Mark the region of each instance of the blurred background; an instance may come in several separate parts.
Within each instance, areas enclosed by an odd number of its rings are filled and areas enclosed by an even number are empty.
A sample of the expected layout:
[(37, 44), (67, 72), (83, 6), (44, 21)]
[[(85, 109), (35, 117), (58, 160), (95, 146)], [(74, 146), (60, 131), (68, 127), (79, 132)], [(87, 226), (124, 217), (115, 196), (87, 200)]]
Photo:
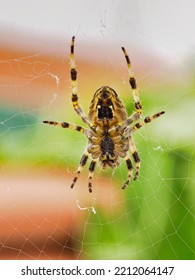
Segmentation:
[[(106, 0), (64, 1), (60, 0), (16, 1), (1, 1), (0, 20), (1, 43), (0, 48), (0, 246), (0, 259), (194, 259), (194, 249), (195, 147), (194, 143), (195, 135), (195, 67), (194, 0), (132, 1)], [(133, 101), (128, 79), (126, 64), (120, 46), (125, 46), (131, 59), (135, 73), (143, 106), (143, 115), (148, 116), (163, 110), (167, 113), (141, 129), (133, 136), (142, 162), (140, 176), (137, 181), (133, 181), (125, 191), (120, 190), (128, 174), (124, 162), (115, 171), (97, 168), (94, 178), (93, 193), (89, 195), (87, 185), (88, 165), (83, 171), (74, 189), (70, 189), (70, 185), (86, 144), (86, 138), (77, 132), (44, 125), (43, 120), (63, 121), (83, 125), (81, 121), (72, 108), (69, 67), (70, 44), (72, 35), (76, 35), (75, 50), (78, 77), (79, 99), (86, 113), (94, 93), (101, 85), (109, 85), (115, 89), (126, 106), (129, 116), (133, 110)]]

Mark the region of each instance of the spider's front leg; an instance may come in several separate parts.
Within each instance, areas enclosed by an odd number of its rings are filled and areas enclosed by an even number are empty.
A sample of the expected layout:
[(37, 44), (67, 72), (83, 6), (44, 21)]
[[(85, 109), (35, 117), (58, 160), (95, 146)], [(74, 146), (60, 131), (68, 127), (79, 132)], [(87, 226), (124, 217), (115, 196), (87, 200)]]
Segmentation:
[(133, 119), (133, 121), (137, 120), (140, 116), (142, 112), (142, 106), (139, 98), (139, 94), (137, 86), (136, 79), (135, 79), (133, 71), (132, 72), (131, 62), (127, 53), (124, 47), (122, 47), (122, 50), (124, 54), (126, 61), (128, 69), (129, 78), (129, 82), (133, 93), (133, 97), (135, 106), (136, 113), (132, 115), (132, 116), (127, 119), (127, 123), (129, 119)]
[(75, 38), (73, 35), (72, 40), (70, 54), (70, 61), (71, 71), (70, 70), (71, 77), (71, 81), (72, 97), (72, 101), (73, 107), (76, 112), (81, 118), (85, 124), (86, 124), (90, 127), (92, 127), (93, 126), (90, 121), (85, 114), (83, 110), (79, 104), (78, 101), (78, 97), (77, 92), (78, 94), (77, 81), (77, 73), (75, 61), (74, 48)]

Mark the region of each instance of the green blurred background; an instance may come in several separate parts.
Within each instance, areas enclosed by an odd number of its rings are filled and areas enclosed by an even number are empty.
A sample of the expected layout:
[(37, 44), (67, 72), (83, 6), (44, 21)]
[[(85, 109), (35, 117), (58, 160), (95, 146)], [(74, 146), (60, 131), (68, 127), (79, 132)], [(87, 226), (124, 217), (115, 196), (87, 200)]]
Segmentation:
[[(72, 191), (69, 187), (86, 144), (86, 139), (79, 133), (42, 124), (43, 120), (63, 121), (83, 125), (81, 121), (72, 109), (69, 70), (69, 48), (71, 35), (42, 37), (32, 32), (32, 34), (4, 26), (4, 42), (1, 48), (0, 115), (0, 180), (1, 196), (0, 237), (0, 259), (151, 259), (194, 259), (194, 245), (195, 151), (195, 119), (194, 115), (195, 99), (194, 90), (195, 64), (193, 49), (189, 48), (181, 58), (178, 49), (171, 48), (162, 51), (165, 40), (162, 33), (162, 42), (156, 43), (154, 36), (150, 46), (143, 47), (145, 33), (135, 25), (135, 30), (139, 33), (124, 45), (130, 54), (139, 88), (144, 117), (164, 110), (166, 114), (141, 129), (133, 136), (142, 162), (140, 176), (136, 182), (132, 181), (129, 188), (124, 191), (120, 189), (126, 179), (127, 171), (123, 161), (118, 169), (102, 171), (98, 167), (94, 179), (93, 194), (88, 193), (87, 186), (88, 166), (83, 171), (81, 177)], [(115, 41), (111, 43), (107, 38), (112, 34), (110, 17), (120, 3), (116, 1), (114, 11), (109, 0), (104, 7), (103, 3), (98, 5), (100, 12), (98, 18), (103, 22), (90, 30), (86, 29), (85, 24), (81, 25), (82, 32), (77, 30), (76, 45), (76, 58), (79, 74), (79, 92), (80, 102), (86, 112), (95, 91), (98, 87), (108, 84), (118, 92), (130, 115), (133, 110), (133, 102), (124, 58), (120, 49), (121, 44), (125, 44), (125, 36), (133, 36), (132, 30), (125, 29), (123, 38), (118, 29), (114, 29)], [(140, 20), (147, 21), (139, 11), (148, 10), (144, 1), (135, 6)], [(90, 33), (94, 30), (100, 33), (100, 40), (90, 39)], [(122, 20), (120, 16), (119, 27), (129, 23), (125, 13)], [(159, 29), (166, 31), (169, 26), (162, 26), (155, 16)], [(155, 15), (160, 15), (160, 7), (154, 6)], [(8, 42), (7, 37), (14, 38), (15, 44)], [(126, 1), (125, 8), (130, 9)]]

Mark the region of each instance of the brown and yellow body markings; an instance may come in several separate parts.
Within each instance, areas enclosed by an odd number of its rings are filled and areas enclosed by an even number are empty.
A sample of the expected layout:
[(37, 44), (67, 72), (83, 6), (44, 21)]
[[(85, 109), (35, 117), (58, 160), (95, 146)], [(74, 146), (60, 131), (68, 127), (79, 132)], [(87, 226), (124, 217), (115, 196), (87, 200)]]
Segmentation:
[(89, 166), (88, 187), (89, 192), (92, 192), (93, 180), (93, 175), (98, 162), (103, 169), (108, 167), (115, 168), (119, 166), (121, 157), (125, 160), (128, 172), (126, 180), (121, 189), (125, 189), (129, 184), (133, 175), (133, 165), (131, 159), (133, 159), (135, 167), (134, 181), (138, 178), (140, 169), (140, 158), (131, 135), (144, 125), (161, 116), (164, 112), (164, 111), (157, 113), (150, 117), (147, 117), (141, 121), (136, 123), (139, 119), (142, 113), (142, 106), (139, 98), (139, 94), (136, 80), (133, 73), (129, 57), (124, 47), (122, 49), (127, 64), (129, 79), (129, 83), (132, 90), (135, 111), (128, 117), (126, 109), (115, 90), (108, 86), (103, 86), (96, 91), (89, 107), (88, 115), (85, 114), (79, 103), (77, 83), (77, 74), (74, 51), (75, 39), (73, 35), (70, 50), (70, 70), (73, 108), (87, 126), (86, 128), (65, 122), (47, 121), (42, 121), (45, 123), (50, 125), (59, 126), (63, 128), (69, 128), (80, 132), (86, 136), (88, 140), (87, 146), (81, 158), (80, 163), (72, 182), (71, 188), (73, 188), (83, 168), (86, 164), (88, 159), (92, 158)]

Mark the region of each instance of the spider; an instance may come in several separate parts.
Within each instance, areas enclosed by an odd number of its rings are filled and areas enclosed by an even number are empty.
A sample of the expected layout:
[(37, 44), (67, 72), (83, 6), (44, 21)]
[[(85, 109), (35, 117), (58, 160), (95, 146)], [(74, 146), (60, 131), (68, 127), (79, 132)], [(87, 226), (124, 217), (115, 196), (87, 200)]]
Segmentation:
[(130, 155), (131, 154), (135, 164), (135, 168), (134, 181), (138, 178), (140, 167), (140, 160), (132, 135), (135, 132), (144, 125), (159, 117), (166, 112), (162, 111), (150, 117), (146, 117), (141, 121), (134, 124), (141, 116), (142, 112), (142, 106), (139, 97), (136, 80), (133, 73), (129, 57), (124, 47), (122, 49), (127, 65), (130, 85), (133, 95), (135, 110), (131, 116), (128, 116), (125, 108), (123, 104), (115, 90), (108, 86), (102, 86), (95, 92), (89, 108), (88, 117), (84, 112), (78, 101), (77, 86), (77, 72), (75, 62), (74, 48), (75, 44), (75, 37), (73, 35), (70, 50), (70, 66), (72, 97), (72, 101), (73, 107), (76, 112), (81, 118), (88, 128), (86, 128), (65, 122), (47, 121), (42, 122), (46, 124), (68, 128), (75, 130), (85, 135), (88, 139), (88, 143), (81, 158), (80, 163), (70, 188), (73, 188), (83, 168), (86, 164), (89, 157), (92, 158), (89, 168), (88, 183), (88, 188), (89, 192), (92, 192), (92, 187), (93, 175), (98, 162), (103, 169), (109, 167), (113, 169), (119, 166), (121, 157), (125, 160), (128, 172), (126, 180), (121, 189), (125, 189), (129, 184), (133, 174), (133, 167)]

